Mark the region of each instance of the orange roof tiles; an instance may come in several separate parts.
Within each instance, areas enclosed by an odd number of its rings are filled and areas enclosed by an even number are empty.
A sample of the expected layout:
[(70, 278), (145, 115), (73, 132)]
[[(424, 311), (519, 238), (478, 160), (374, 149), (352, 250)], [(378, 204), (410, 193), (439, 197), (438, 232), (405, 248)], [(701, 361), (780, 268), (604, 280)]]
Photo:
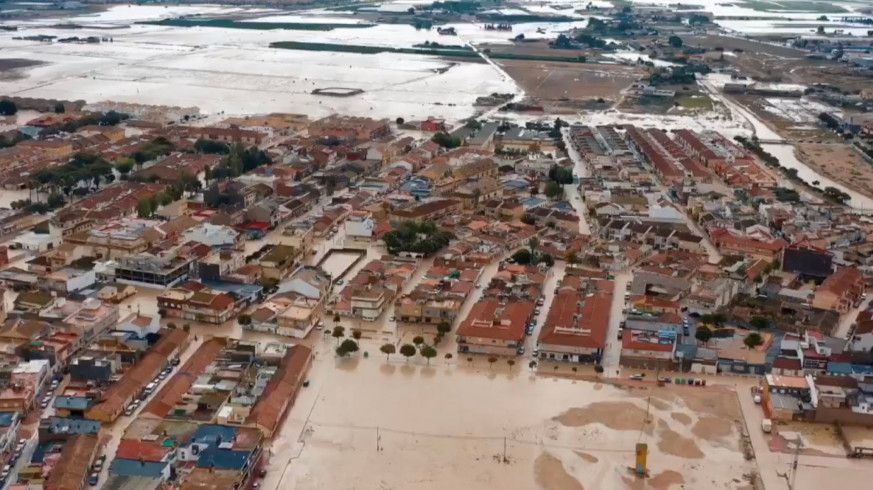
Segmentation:
[(155, 395), (142, 411), (143, 415), (152, 415), (159, 418), (164, 418), (181, 398), (190, 388), (199, 375), (203, 373), (208, 365), (214, 361), (225, 346), (225, 338), (214, 338), (201, 345), (179, 370)]
[(296, 345), (289, 348), (282, 360), (278, 370), (269, 381), (263, 393), (256, 403), (245, 422), (254, 425), (261, 429), (267, 437), (272, 437), (289, 406), (293, 404), (296, 394), (306, 377), (306, 373), (312, 358), (312, 352), (310, 348), (303, 345)]

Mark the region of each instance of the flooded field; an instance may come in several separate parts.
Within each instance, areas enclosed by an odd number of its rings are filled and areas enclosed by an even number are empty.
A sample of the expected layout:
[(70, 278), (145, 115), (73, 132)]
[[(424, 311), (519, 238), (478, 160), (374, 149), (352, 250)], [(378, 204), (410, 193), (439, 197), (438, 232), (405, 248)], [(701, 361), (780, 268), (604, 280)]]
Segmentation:
[[(464, 360), (437, 362), (428, 368), (423, 362), (395, 360), (387, 363), (381, 354), (367, 359), (339, 361), (321, 355), (310, 377), (313, 384), (291, 411), (286, 429), (275, 442), (271, 469), (262, 487), (270, 489), (397, 488), (439, 489), (450, 488), (564, 489), (661, 488), (684, 484), (686, 488), (738, 488), (753, 465), (746, 462), (738, 446), (738, 405), (732, 392), (715, 389), (635, 390), (602, 384), (534, 376), (523, 366), (468, 366)], [(651, 480), (639, 482), (630, 471), (636, 442), (648, 443)], [(363, 350), (377, 351), (377, 346), (364, 345)], [(344, 471), (324, 471), (341, 465)]]

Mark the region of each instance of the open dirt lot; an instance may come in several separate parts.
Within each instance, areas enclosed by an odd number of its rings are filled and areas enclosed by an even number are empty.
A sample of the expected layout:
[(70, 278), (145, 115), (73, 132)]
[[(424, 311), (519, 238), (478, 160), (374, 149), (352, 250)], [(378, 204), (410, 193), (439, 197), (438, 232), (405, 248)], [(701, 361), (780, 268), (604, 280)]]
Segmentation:
[(621, 96), (621, 92), (646, 74), (641, 68), (630, 66), (603, 64), (550, 63), (527, 61), (503, 60), (498, 63), (525, 91), (528, 96), (547, 106), (547, 110), (566, 110), (573, 107), (572, 102), (582, 102), (601, 98), (615, 103)]
[(873, 166), (856, 150), (846, 143), (801, 143), (796, 145), (796, 152), (799, 159), (806, 164), (830, 178), (858, 192), (868, 196), (873, 196)]
[(798, 49), (736, 37), (711, 35), (713, 36), (693, 36), (686, 39), (687, 45), (711, 49), (721, 48), (726, 52), (731, 52), (732, 56), (725, 56), (724, 61), (732, 65), (745, 75), (753, 77), (757, 80), (811, 85), (815, 83), (831, 84), (847, 92), (856, 92), (870, 86), (871, 78), (859, 74), (847, 65), (833, 61), (806, 59), (806, 52)]
[[(739, 409), (734, 392), (720, 388), (629, 388), (591, 382), (532, 375), (526, 366), (480, 364), (438, 359), (428, 366), (421, 362), (392, 359), (389, 364), (383, 356), (337, 361), (329, 351), (335, 341), (326, 339), (310, 375), (311, 385), (301, 394), (273, 448), (269, 471), (262, 489), (441, 489), (445, 488), (551, 490), (649, 488), (742, 488), (755, 465), (745, 460), (739, 446)], [(650, 479), (639, 482), (631, 473), (636, 442), (648, 443)], [(377, 345), (364, 345), (363, 350), (376, 353)]]

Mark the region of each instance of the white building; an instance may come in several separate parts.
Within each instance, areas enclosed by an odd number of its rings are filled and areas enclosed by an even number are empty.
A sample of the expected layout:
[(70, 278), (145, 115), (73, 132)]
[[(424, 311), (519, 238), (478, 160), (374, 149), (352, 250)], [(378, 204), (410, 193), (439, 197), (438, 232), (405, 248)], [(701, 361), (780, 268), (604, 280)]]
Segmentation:
[(183, 235), (184, 241), (193, 241), (207, 245), (211, 247), (228, 246), (232, 246), (236, 244), (239, 239), (239, 233), (231, 228), (226, 226), (204, 223), (184, 231)]

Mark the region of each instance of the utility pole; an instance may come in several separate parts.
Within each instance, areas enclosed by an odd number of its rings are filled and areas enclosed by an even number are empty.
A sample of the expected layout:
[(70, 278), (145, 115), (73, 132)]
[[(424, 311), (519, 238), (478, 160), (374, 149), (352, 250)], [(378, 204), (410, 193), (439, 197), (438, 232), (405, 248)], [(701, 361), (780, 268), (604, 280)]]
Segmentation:
[(796, 439), (793, 441), (795, 445), (793, 459), (791, 466), (788, 472), (782, 473), (777, 472), (777, 476), (784, 478), (788, 486), (788, 490), (794, 490), (799, 462), (799, 455), (802, 444), (799, 434)]
[(789, 484), (789, 490), (795, 490), (795, 484), (798, 468), (799, 459), (799, 455), (802, 443), (800, 436), (798, 435), (795, 442), (795, 449), (793, 461), (791, 469), (791, 476)]

